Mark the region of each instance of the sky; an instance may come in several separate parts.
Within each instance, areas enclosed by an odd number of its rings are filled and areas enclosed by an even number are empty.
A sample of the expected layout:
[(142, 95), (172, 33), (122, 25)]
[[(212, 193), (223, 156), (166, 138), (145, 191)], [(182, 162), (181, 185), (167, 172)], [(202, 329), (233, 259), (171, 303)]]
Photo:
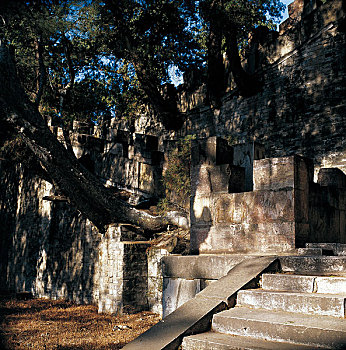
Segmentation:
[(293, 0), (281, 0), (283, 4), (284, 3), (286, 5), (286, 9), (284, 14), (283, 17), (282, 21), (284, 21), (288, 16), (287, 5), (293, 2)]

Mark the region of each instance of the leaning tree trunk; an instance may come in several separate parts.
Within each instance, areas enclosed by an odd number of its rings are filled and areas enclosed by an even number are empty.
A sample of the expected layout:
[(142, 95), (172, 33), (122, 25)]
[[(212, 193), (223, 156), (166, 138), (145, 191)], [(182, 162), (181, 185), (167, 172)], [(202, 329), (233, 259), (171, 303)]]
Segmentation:
[(140, 226), (146, 230), (155, 231), (162, 230), (166, 226), (161, 217), (155, 217), (135, 209), (115, 196), (91, 173), (80, 164), (75, 156), (62, 145), (46, 125), (36, 106), (29, 100), (19, 82), (16, 72), (14, 63), (8, 49), (3, 44), (0, 48), (0, 121), (9, 124), (36, 156), (40, 164), (63, 194), (69, 198), (70, 202), (98, 227), (102, 231), (107, 224), (125, 222)]

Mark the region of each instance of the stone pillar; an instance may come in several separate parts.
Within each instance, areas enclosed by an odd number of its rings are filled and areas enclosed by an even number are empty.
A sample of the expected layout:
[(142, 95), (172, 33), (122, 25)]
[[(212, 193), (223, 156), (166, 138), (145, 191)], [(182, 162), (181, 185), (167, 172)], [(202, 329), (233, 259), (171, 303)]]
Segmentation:
[(144, 242), (126, 241), (126, 228), (116, 225), (110, 225), (101, 242), (99, 254), (99, 294), (98, 311), (115, 314), (124, 312), (136, 312), (148, 309), (148, 271), (147, 250), (150, 245)]
[[(312, 160), (296, 155), (287, 157), (263, 159), (254, 162), (254, 191), (262, 191), (264, 190), (275, 191), (287, 189), (292, 192), (293, 198), (292, 206), (293, 210), (293, 215), (292, 222), (294, 230), (292, 233), (294, 236), (294, 246), (291, 248), (299, 247), (303, 247), (308, 240), (309, 236), (309, 205), (310, 187), (313, 182), (314, 169)], [(279, 206), (281, 203), (273, 203), (273, 205)]]

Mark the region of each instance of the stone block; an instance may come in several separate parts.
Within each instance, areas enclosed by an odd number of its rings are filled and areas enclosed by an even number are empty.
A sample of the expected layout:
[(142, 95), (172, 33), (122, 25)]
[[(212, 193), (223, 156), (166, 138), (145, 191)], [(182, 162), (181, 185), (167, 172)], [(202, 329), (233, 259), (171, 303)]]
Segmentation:
[(318, 255), (322, 255), (322, 249), (320, 248), (299, 248), (297, 249), (297, 253), (298, 255), (307, 256)]
[(291, 250), (298, 246), (304, 246), (309, 233), (309, 224), (303, 221), (298, 223), (295, 215), (294, 188), (285, 188), (275, 191), (266, 190), (251, 192), (229, 194), (225, 193), (212, 194), (211, 196), (201, 196), (191, 197), (191, 248), (193, 253), (200, 252), (208, 253), (226, 252), (273, 251), (277, 248), (280, 252)]
[(314, 273), (336, 275), (336, 276), (344, 274), (346, 269), (346, 256), (311, 256), (307, 257), (299, 256), (288, 256), (284, 257), (280, 257), (280, 262), (283, 272), (292, 272), (304, 274)]
[(183, 304), (196, 296), (196, 294), (200, 292), (201, 288), (200, 281), (201, 280), (197, 279), (190, 280), (178, 278), (164, 278), (163, 283), (163, 300), (162, 298), (163, 305), (163, 318), (170, 314)]
[(275, 190), (285, 188), (294, 188), (304, 190), (308, 190), (309, 186), (313, 179), (313, 166), (312, 161), (306, 158), (294, 155), (294, 156), (275, 158), (270, 158), (254, 161), (254, 191), (263, 190)]
[(191, 169), (191, 195), (194, 196), (207, 195), (211, 193), (212, 191), (212, 185), (210, 177), (209, 166), (207, 165), (201, 165), (197, 166), (193, 166)]
[(294, 192), (294, 211), (295, 221), (301, 223), (308, 223), (309, 221), (309, 192), (306, 190), (295, 189)]
[(143, 163), (138, 163), (139, 165), (139, 169), (138, 188), (143, 191), (148, 193), (155, 194), (160, 193), (159, 186), (160, 186), (159, 181), (161, 177), (161, 169), (158, 167)]
[(291, 222), (295, 221), (294, 210), (294, 193), (292, 189), (284, 189), (276, 191), (264, 191), (228, 194), (220, 194), (212, 197), (211, 213), (214, 224), (242, 224), (240, 223), (256, 224), (273, 222), (277, 223), (282, 222)]
[(243, 192), (245, 189), (245, 170), (244, 168), (231, 165), (227, 164), (223, 164), (207, 168), (211, 186), (211, 192), (216, 193), (222, 192), (227, 193), (232, 193)]
[(346, 291), (346, 277), (317, 277), (315, 278), (316, 288), (316, 293), (333, 294), (341, 294), (345, 295)]
[(157, 151), (158, 149), (158, 137), (150, 135), (140, 134), (136, 133), (135, 136), (135, 147), (136, 151), (140, 152), (145, 151)]
[(140, 153), (136, 153), (134, 157), (135, 160), (139, 162), (144, 163), (151, 165), (160, 165), (162, 162), (164, 158), (164, 156), (162, 152), (158, 151), (141, 151)]
[(184, 337), (182, 345), (182, 350), (205, 350), (209, 349), (218, 350), (243, 349), (252, 350), (259, 349), (276, 350), (280, 347), (280, 350), (312, 350), (312, 348), (305, 345), (286, 343), (280, 343), (273, 341), (264, 340), (256, 338), (242, 337), (239, 336), (235, 337), (220, 333), (210, 331), (200, 334), (196, 334), (186, 337)]
[(191, 148), (191, 162), (192, 166), (196, 166), (202, 164), (214, 165), (229, 164), (233, 164), (233, 150), (228, 144), (226, 140), (216, 136), (205, 139), (193, 140)]
[(163, 313), (162, 306), (162, 298), (163, 280), (162, 276), (160, 277), (148, 277), (148, 290), (147, 295), (148, 303), (148, 307), (150, 311), (161, 315), (161, 317)]
[(282, 274), (263, 274), (262, 276), (261, 285), (264, 290), (285, 291), (292, 291), (310, 293), (314, 292), (314, 284), (315, 276), (305, 276)]
[(345, 317), (345, 296), (328, 295), (324, 295), (317, 293), (309, 293), (291, 292), (256, 290), (242, 290), (238, 292), (237, 299), (237, 304), (240, 306), (244, 306), (254, 308), (260, 308), (270, 310), (282, 311), (296, 313), (300, 313), (312, 315), (339, 317)]
[(281, 252), (290, 251), (295, 248), (295, 239), (294, 235), (295, 229), (294, 223), (288, 222), (284, 223), (242, 224), (220, 225), (211, 227), (207, 230), (201, 231), (197, 225), (191, 229), (191, 249), (196, 253), (204, 254), (217, 253), (241, 253), (250, 254), (256, 252), (276, 253)]
[[(174, 255), (162, 257), (162, 272), (164, 277), (169, 278), (200, 279), (205, 280), (213, 280), (218, 279), (224, 276), (235, 266), (246, 259), (247, 255), (239, 255), (234, 254), (230, 255), (220, 255), (176, 256)], [(202, 286), (204, 288), (203, 283)]]
[(213, 323), (213, 331), (240, 336), (253, 337), (268, 340), (274, 340), (282, 342), (292, 342), (300, 344), (306, 344), (316, 348), (323, 347), (338, 349), (336, 348), (342, 348), (346, 337), (346, 332), (344, 324), (344, 320), (334, 317), (312, 317), (309, 315), (290, 313), (279, 311), (273, 311), (241, 307), (232, 309), (221, 312), (214, 316)]
[(212, 200), (211, 196), (210, 196), (204, 195), (206, 196), (201, 196), (191, 197), (190, 212), (190, 216), (191, 224), (198, 224), (209, 225), (209, 227), (212, 223), (212, 215), (210, 209), (212, 201)]
[[(234, 165), (239, 166), (244, 168), (244, 174), (245, 178), (244, 191), (253, 191), (253, 164), (255, 160), (263, 159), (265, 155), (265, 151), (263, 146), (254, 142), (238, 144), (232, 146), (234, 151), (233, 162)], [(236, 192), (242, 192), (240, 191), (233, 191)]]

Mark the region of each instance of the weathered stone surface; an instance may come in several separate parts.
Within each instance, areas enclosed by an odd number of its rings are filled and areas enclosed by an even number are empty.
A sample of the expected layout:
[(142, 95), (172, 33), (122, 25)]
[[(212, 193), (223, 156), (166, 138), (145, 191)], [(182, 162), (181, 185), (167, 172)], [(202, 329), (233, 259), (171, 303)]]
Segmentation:
[(157, 151), (158, 149), (158, 137), (156, 136), (137, 133), (135, 135), (135, 146), (137, 151), (138, 149), (138, 152), (147, 151)]
[[(244, 168), (245, 182), (244, 191), (253, 191), (253, 165), (255, 160), (263, 159), (265, 155), (265, 150), (263, 146), (257, 143), (253, 142), (248, 142), (241, 144), (236, 144), (232, 146), (234, 151), (233, 162), (234, 165), (239, 166)], [(243, 192), (241, 191), (229, 191), (232, 192)]]
[(233, 164), (233, 151), (226, 140), (219, 137), (214, 136), (206, 139), (197, 140), (192, 142), (192, 149), (191, 158), (192, 166), (197, 166), (201, 164), (217, 165), (224, 164)]
[(237, 303), (240, 306), (245, 306), (255, 308), (260, 308), (270, 310), (275, 310), (313, 315), (330, 316), (344, 318), (345, 316), (345, 304), (346, 296), (317, 293), (302, 293), (296, 291), (292, 292), (257, 290), (242, 290), (238, 292)]
[(263, 274), (261, 284), (263, 289), (267, 290), (284, 291), (292, 291), (312, 293), (314, 290), (314, 286), (315, 276), (305, 276), (282, 274)]
[[(270, 223), (266, 224), (237, 224), (212, 226), (208, 229), (203, 226), (203, 237), (197, 224), (191, 229), (191, 233), (201, 240), (191, 240), (191, 246), (192, 252), (209, 253), (240, 253), (263, 252), (275, 254), (280, 251), (288, 251), (295, 247), (294, 237), (291, 232), (294, 232), (294, 225), (290, 223)], [(195, 234), (194, 230), (198, 230)]]
[(162, 300), (163, 308), (163, 318), (164, 318), (186, 302), (195, 297), (198, 292), (200, 292), (201, 288), (200, 280), (196, 279), (190, 280), (178, 278), (163, 278), (163, 296)]
[(346, 176), (340, 169), (336, 168), (321, 168), (319, 172), (318, 177), (317, 183), (321, 185), (322, 186), (330, 186), (338, 188), (346, 188)]
[(283, 256), (279, 258), (283, 272), (308, 273), (313, 273), (337, 275), (344, 275), (346, 270), (346, 257), (342, 256), (317, 256), (313, 257), (291, 256)]
[(138, 188), (143, 191), (151, 194), (156, 195), (160, 194), (162, 191), (162, 185), (160, 181), (161, 179), (161, 171), (162, 171), (160, 167), (154, 166), (148, 164), (142, 163), (138, 163), (139, 165), (139, 175)]
[(312, 276), (294, 275), (282, 274), (262, 274), (262, 287), (264, 290), (300, 292), (311, 293), (335, 294), (339, 294), (346, 295), (346, 278), (344, 277), (326, 276), (324, 277)]
[(327, 316), (321, 316), (311, 317), (307, 315), (265, 310), (258, 310), (241, 307), (237, 307), (232, 309), (221, 312), (214, 316), (213, 325), (213, 330), (219, 332), (236, 335), (251, 337), (273, 341), (273, 340), (286, 341), (318, 347), (319, 346), (331, 347), (334, 349), (343, 349), (346, 342), (346, 335), (345, 320)]
[(316, 292), (319, 293), (334, 294), (339, 293), (345, 295), (346, 295), (346, 277), (316, 277), (315, 281), (316, 287)]
[(297, 250), (297, 254), (300, 255), (306, 255), (304, 256), (313, 255), (322, 255), (322, 249), (320, 248), (298, 248)]
[(346, 255), (345, 251), (346, 253), (346, 244), (338, 243), (306, 243), (306, 247), (309, 248), (317, 248), (321, 249), (325, 251), (332, 251), (334, 255)]
[(211, 255), (189, 256), (176, 256), (175, 255), (162, 257), (163, 276), (173, 278), (196, 279), (218, 279), (224, 276), (235, 266), (250, 256), (242, 255)]
[(172, 350), (177, 348), (180, 344), (184, 336), (199, 332), (205, 331), (209, 329), (212, 316), (217, 312), (224, 310), (235, 292), (255, 278), (264, 270), (270, 266), (276, 259), (275, 257), (258, 257), (253, 259), (248, 259), (237, 265), (225, 276), (218, 281), (212, 284), (206, 288), (193, 299), (189, 301), (170, 314), (164, 319), (124, 347), (125, 350), (146, 349), (163, 349)]
[(203, 253), (215, 252), (266, 252), (285, 251), (293, 249), (298, 245), (306, 241), (309, 230), (309, 226), (304, 222), (305, 214), (296, 217), (294, 190), (288, 188), (275, 191), (268, 190), (242, 193), (209, 195), (191, 197), (191, 251)]
[(286, 188), (293, 188), (303, 190), (307, 190), (309, 184), (313, 179), (313, 166), (311, 161), (305, 158), (298, 156), (290, 156), (292, 157), (272, 158), (263, 159), (254, 161), (254, 191), (261, 190), (276, 190)]
[(182, 350), (226, 350), (237, 349), (256, 350), (260, 349), (277, 350), (277, 349), (284, 350), (298, 350), (300, 349), (313, 350), (317, 349), (314, 347), (305, 345), (282, 342), (278, 343), (279, 342), (268, 341), (254, 338), (235, 336), (213, 332), (207, 332), (205, 333), (192, 335), (184, 338), (182, 345)]

